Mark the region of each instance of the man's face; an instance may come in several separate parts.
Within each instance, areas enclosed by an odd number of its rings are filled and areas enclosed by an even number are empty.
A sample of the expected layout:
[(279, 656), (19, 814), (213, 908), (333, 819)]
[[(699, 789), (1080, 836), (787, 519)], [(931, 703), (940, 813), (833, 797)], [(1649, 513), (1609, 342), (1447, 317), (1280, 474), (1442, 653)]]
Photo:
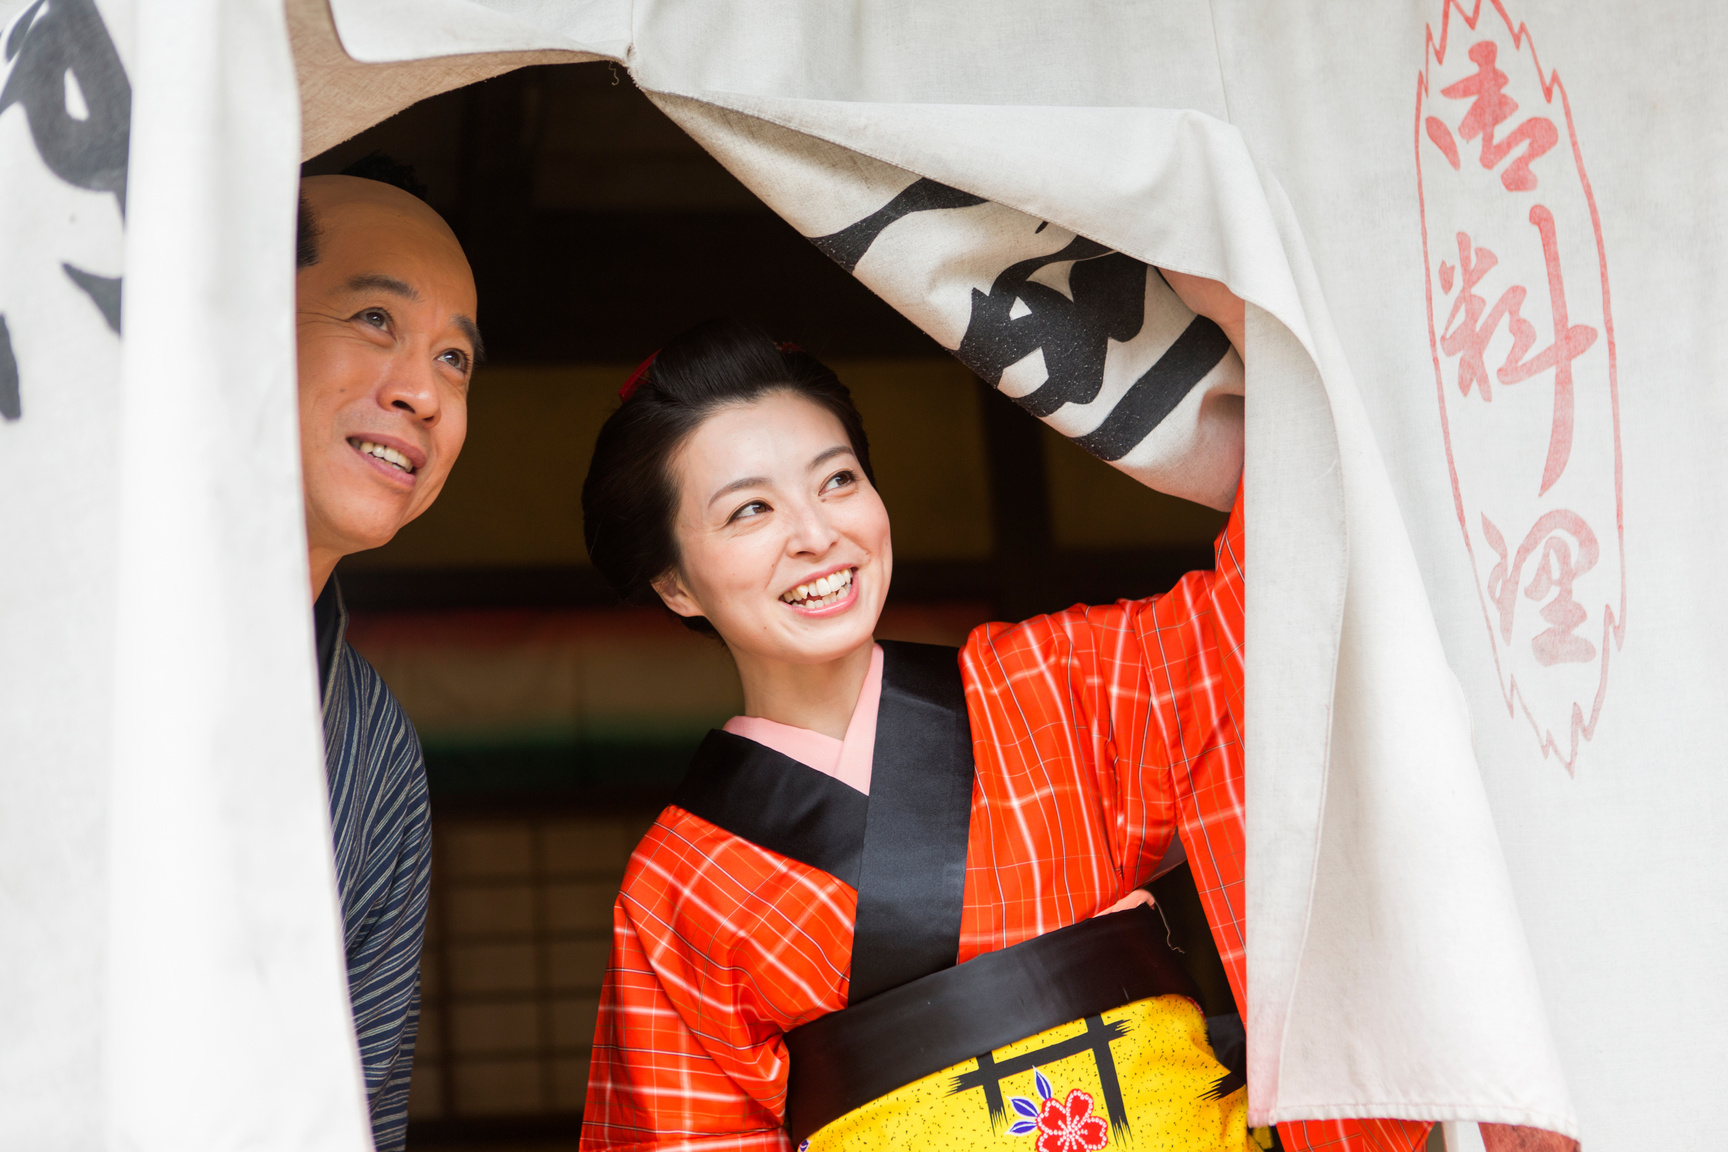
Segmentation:
[(452, 232), (431, 209), (404, 191), (377, 182), (334, 176), (306, 179), (302, 186), (319, 228), (318, 261), (297, 274), (297, 323), (301, 448), (309, 545), (315, 561), (381, 546), (434, 502), (464, 442), (466, 427), (466, 398), (476, 352), (476, 293), (469, 265)]

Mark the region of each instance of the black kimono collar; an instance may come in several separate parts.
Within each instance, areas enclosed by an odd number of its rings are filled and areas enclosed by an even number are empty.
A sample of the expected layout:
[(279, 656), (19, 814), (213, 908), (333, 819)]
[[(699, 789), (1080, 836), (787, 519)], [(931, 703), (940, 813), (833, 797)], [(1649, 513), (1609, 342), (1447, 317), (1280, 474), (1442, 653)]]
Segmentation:
[(336, 575), (332, 573), (313, 606), (313, 615), (321, 701), (328, 696), (337, 656), (345, 637), (348, 615)]
[(834, 876), (858, 891), (850, 991), (851, 1003), (954, 964), (957, 959), (974, 775), (971, 735), (956, 649), (883, 640), (884, 668), (869, 796), (755, 741), (719, 730), (707, 735), (673, 803), (734, 835)]

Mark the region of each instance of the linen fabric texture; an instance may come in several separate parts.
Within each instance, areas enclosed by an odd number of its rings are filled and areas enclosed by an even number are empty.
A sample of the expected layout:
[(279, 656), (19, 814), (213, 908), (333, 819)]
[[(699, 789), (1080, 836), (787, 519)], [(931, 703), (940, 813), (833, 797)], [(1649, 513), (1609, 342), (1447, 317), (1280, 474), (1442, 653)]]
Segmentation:
[(0, 503), (0, 825), (0, 1146), (78, 1150), (244, 1147), (285, 1152), (363, 1152), (372, 1142), (346, 973), (321, 734), (300, 484), (292, 316), (300, 99), (280, 0), (0, 0), (0, 473), (8, 499)]

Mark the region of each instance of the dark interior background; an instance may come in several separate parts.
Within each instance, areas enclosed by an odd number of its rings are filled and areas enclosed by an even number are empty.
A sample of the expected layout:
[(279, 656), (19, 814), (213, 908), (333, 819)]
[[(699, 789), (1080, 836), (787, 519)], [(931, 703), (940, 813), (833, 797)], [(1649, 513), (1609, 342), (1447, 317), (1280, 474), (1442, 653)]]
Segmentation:
[[(413, 1093), (410, 1147), (574, 1148), (612, 902), (626, 860), (706, 726), (731, 714), (737, 692), (724, 651), (647, 612), (619, 610), (581, 549), (579, 492), (593, 438), (630, 369), (677, 331), (718, 314), (747, 317), (831, 363), (857, 394), (895, 527), (895, 578), (883, 634), (956, 643), (978, 622), (1163, 591), (1188, 569), (1207, 566), (1221, 514), (1148, 491), (1047, 430), (972, 377), (930, 339), (819, 253), (653, 107), (621, 69), (598, 63), (527, 69), (425, 101), (305, 164), (306, 174), (333, 173), (377, 149), (413, 166), (471, 257), (488, 353), (470, 393), (470, 439), (439, 503), (385, 548), (345, 560), (338, 573), (354, 616), (353, 641), (383, 672), (422, 732), (433, 789), (436, 852), (433, 909), (423, 969), (424, 1011)], [(1187, 889), (1167, 881), (1159, 894), (1216, 999), (1220, 979)]]

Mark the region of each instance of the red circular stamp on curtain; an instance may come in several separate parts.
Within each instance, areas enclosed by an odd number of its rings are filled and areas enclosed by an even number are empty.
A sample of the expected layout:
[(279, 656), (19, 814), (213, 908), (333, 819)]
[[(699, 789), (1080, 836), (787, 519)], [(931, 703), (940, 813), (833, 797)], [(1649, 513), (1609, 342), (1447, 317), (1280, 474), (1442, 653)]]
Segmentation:
[(1456, 507), (1508, 711), (1528, 719), (1544, 751), (1574, 772), (1580, 745), (1594, 735), (1608, 689), (1610, 656), (1623, 642), (1626, 597), (1623, 546), (1622, 471), (1615, 350), (1607, 264), (1600, 222), (1565, 89), (1557, 72), (1544, 72), (1528, 27), (1514, 21), (1500, 0), (1444, 0), (1438, 27), (1428, 25), (1424, 67), (1418, 79), (1415, 140), (1431, 344), (1445, 445)]

